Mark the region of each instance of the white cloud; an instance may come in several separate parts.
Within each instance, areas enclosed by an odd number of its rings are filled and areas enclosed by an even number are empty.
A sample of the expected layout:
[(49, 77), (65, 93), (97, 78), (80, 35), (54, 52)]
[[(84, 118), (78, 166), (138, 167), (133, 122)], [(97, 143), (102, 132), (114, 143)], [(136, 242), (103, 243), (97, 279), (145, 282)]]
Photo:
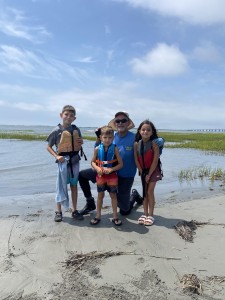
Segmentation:
[(86, 57), (80, 58), (79, 59), (75, 59), (76, 62), (85, 63), (93, 63), (97, 61), (93, 60), (94, 59), (90, 56)]
[(1, 8), (0, 17), (0, 31), (9, 36), (25, 39), (30, 41), (34, 43), (39, 43), (43, 42), (44, 39), (51, 37), (51, 34), (47, 31), (45, 27), (41, 25), (35, 26), (31, 24), (31, 20), (26, 17), (23, 11), (8, 7), (8, 8), (5, 9)]
[(162, 15), (167, 16), (176, 17), (186, 22), (193, 24), (211, 25), (212, 24), (225, 23), (225, 13), (224, 15), (225, 7), (225, 0), (156, 0), (158, 1), (152, 0), (113, 0), (119, 2), (125, 2), (129, 4), (134, 7), (139, 7), (141, 8), (155, 11)]
[(184, 54), (174, 45), (170, 46), (162, 43), (159, 44), (142, 58), (135, 58), (130, 61), (132, 68), (135, 73), (142, 74), (148, 76), (175, 76), (184, 73), (188, 70), (188, 63), (186, 58)]
[(214, 45), (210, 42), (202, 42), (201, 45), (196, 47), (193, 51), (192, 56), (196, 59), (203, 62), (213, 62), (211, 63), (217, 62), (220, 60), (221, 56), (219, 51), (215, 45)]
[(1, 62), (0, 64), (4, 64), (7, 68), (13, 71), (16, 71), (26, 73), (30, 73), (34, 71), (34, 67), (32, 63), (30, 62), (31, 54), (31, 53), (26, 51), (22, 51), (15, 47), (5, 45), (1, 45), (0, 48), (1, 52), (0, 53), (0, 58)]
[(45, 102), (51, 92), (47, 91), (43, 88), (37, 88), (31, 87), (27, 85), (22, 85), (4, 84), (0, 84), (0, 92), (1, 96), (0, 105), (4, 107), (16, 108), (22, 110), (42, 110), (47, 107), (46, 106), (46, 102)]
[[(1, 98), (0, 103), (1, 108), (0, 113), (1, 122), (8, 124), (18, 124), (18, 118), (10, 120), (9, 115), (4, 113), (10, 109), (10, 116), (16, 114), (22, 117), (19, 124), (34, 124), (52, 125), (56, 124), (60, 121), (59, 114), (62, 108), (66, 104), (70, 104), (75, 106), (77, 110), (77, 118), (75, 123), (79, 126), (102, 126), (108, 123), (113, 117), (116, 112), (122, 110), (129, 113), (136, 126), (138, 126), (144, 119), (149, 118), (155, 124), (158, 129), (180, 129), (203, 128), (222, 128), (224, 123), (224, 116), (225, 104), (219, 98), (214, 106), (215, 99), (204, 97), (204, 106), (202, 103), (202, 97), (200, 94), (194, 101), (184, 100), (184, 96), (175, 97), (172, 95), (161, 99), (159, 95), (154, 96), (149, 93), (149, 96), (140, 96), (137, 92), (138, 87), (131, 82), (123, 82), (109, 81), (108, 85), (102, 84), (102, 87), (88, 92), (86, 89), (75, 89), (63, 90), (57, 93), (39, 89), (32, 89), (27, 86), (16, 86), (0, 85)], [(5, 95), (11, 100), (4, 101)], [(26, 103), (23, 99), (27, 99)]]
[(45, 110), (45, 107), (42, 105), (37, 104), (33, 103), (23, 102), (19, 102), (13, 105), (13, 107), (15, 107), (17, 109), (28, 111), (41, 111)]
[(26, 50), (20, 49), (16, 47), (5, 45), (0, 45), (0, 68), (6, 72), (16, 71), (27, 77), (39, 78), (51, 80), (60, 80), (64, 79), (64, 74), (80, 82), (87, 79), (88, 75), (86, 71), (82, 69), (78, 68), (71, 67), (70, 65), (59, 60), (54, 59), (45, 55), (41, 55), (40, 53), (34, 54), (36, 53)]
[(61, 93), (55, 93), (48, 97), (46, 103), (46, 109), (52, 112), (51, 114), (55, 115), (57, 117), (62, 108), (66, 104), (70, 104), (76, 106), (77, 114), (77, 119), (76, 121), (79, 126), (102, 126), (108, 123), (113, 117), (116, 111), (125, 110), (129, 111), (132, 115), (136, 108), (136, 103), (131, 100), (135, 98), (132, 95), (136, 87), (136, 85), (130, 82), (126, 82), (120, 83), (110, 80), (107, 85), (107, 80), (105, 80), (99, 88), (95, 90), (89, 91), (85, 89), (74, 89), (62, 91)]

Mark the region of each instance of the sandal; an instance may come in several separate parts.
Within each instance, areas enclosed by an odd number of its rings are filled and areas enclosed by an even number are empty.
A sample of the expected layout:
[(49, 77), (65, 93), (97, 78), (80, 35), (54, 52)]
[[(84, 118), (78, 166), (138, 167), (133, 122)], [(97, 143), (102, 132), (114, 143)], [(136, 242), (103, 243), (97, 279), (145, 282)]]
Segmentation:
[(122, 225), (122, 221), (120, 219), (116, 218), (117, 219), (112, 219), (112, 222), (115, 224), (113, 225), (120, 226)]
[(152, 216), (148, 216), (147, 218), (146, 216), (146, 219), (144, 223), (145, 226), (152, 226), (153, 225), (155, 220)]
[(101, 219), (94, 217), (96, 218), (93, 218), (90, 222), (91, 225), (97, 225), (101, 220)]
[(144, 215), (142, 215), (138, 220), (138, 224), (143, 225), (145, 222), (147, 217)]

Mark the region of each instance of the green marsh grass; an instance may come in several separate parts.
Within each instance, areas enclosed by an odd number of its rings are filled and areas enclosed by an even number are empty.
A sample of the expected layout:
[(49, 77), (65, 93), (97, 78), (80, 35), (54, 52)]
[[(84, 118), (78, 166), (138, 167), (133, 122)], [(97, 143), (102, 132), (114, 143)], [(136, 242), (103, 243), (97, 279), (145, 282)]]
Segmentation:
[(201, 180), (208, 179), (211, 181), (218, 180), (225, 180), (225, 172), (223, 169), (219, 168), (211, 169), (213, 168), (201, 166), (199, 167), (194, 167), (189, 169), (183, 170), (181, 170), (178, 174), (178, 178), (180, 182), (188, 181), (187, 182), (193, 181), (199, 179)]
[(14, 139), (30, 141), (35, 140), (46, 140), (47, 136), (47, 135), (36, 134), (32, 131), (19, 131), (1, 132), (0, 130), (0, 139)]
[(167, 144), (166, 147), (171, 148), (189, 148), (207, 151), (213, 151), (223, 153), (225, 153), (225, 133), (201, 133), (197, 132), (185, 133), (176, 133), (160, 132), (159, 135), (165, 138), (166, 142), (173, 143), (175, 144)]
[(210, 175), (210, 179), (211, 181), (220, 179), (224, 181), (225, 179), (225, 171), (220, 168), (218, 168), (214, 170), (211, 170)]
[[(185, 133), (175, 132), (158, 132), (159, 136), (164, 138), (166, 142), (164, 147), (167, 148), (189, 148), (201, 150), (206, 151), (214, 151), (220, 153), (225, 153), (225, 133), (209, 133), (189, 132)], [(95, 140), (95, 137), (85, 136), (85, 139), (91, 140)]]
[[(159, 136), (164, 138), (166, 142), (165, 144), (165, 148), (189, 148), (201, 150), (206, 151), (211, 151), (221, 153), (225, 153), (225, 133), (206, 133), (192, 132), (188, 133), (172, 132), (158, 132)], [(47, 135), (36, 134), (32, 131), (26, 131), (0, 131), (0, 139), (10, 139), (31, 140), (46, 140)], [(95, 141), (96, 137), (94, 136), (84, 136), (84, 139), (88, 140)]]

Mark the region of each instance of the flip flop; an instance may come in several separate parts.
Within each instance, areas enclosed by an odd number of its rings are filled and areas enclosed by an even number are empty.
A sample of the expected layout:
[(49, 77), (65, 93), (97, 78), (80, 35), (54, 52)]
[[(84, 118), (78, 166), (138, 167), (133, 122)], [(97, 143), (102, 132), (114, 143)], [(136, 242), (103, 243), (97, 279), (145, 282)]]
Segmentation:
[(142, 215), (138, 220), (138, 224), (143, 225), (145, 222), (147, 217), (144, 215)]
[(101, 219), (94, 217), (96, 218), (93, 218), (90, 222), (91, 225), (97, 225), (101, 220)]
[(146, 216), (146, 219), (144, 223), (145, 226), (152, 226), (153, 225), (155, 220), (152, 216), (148, 216), (147, 218)]
[(112, 222), (115, 224), (113, 225), (120, 226), (122, 225), (122, 221), (120, 219), (116, 218), (117, 219), (112, 219)]

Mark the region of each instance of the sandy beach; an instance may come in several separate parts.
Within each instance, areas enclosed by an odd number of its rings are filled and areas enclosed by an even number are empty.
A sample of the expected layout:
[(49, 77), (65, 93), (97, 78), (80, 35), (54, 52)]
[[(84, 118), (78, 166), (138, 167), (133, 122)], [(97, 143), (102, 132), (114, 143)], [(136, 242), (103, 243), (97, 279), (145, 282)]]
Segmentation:
[[(1, 213), (0, 224), (1, 243), (0, 248), (0, 299), (91, 299), (152, 299), (156, 300), (167, 299), (225, 299), (225, 272), (224, 268), (225, 226), (224, 214), (225, 208), (225, 201), (224, 196), (179, 203), (166, 203), (155, 208), (155, 223), (151, 228), (137, 224), (137, 218), (142, 214), (142, 207), (136, 206), (130, 215), (123, 218), (123, 226), (115, 227), (111, 221), (111, 209), (107, 207), (103, 209), (102, 221), (96, 226), (88, 225), (93, 214), (89, 215), (82, 221), (72, 219), (69, 212), (64, 212), (64, 219), (62, 223), (54, 223), (53, 218), (53, 194), (37, 194), (32, 196), (8, 197), (0, 198)], [(193, 237), (193, 242), (183, 239), (173, 227), (181, 221), (191, 221), (191, 219), (204, 224), (198, 226)], [(190, 292), (186, 287), (183, 276), (193, 274), (199, 279), (200, 288)]]

